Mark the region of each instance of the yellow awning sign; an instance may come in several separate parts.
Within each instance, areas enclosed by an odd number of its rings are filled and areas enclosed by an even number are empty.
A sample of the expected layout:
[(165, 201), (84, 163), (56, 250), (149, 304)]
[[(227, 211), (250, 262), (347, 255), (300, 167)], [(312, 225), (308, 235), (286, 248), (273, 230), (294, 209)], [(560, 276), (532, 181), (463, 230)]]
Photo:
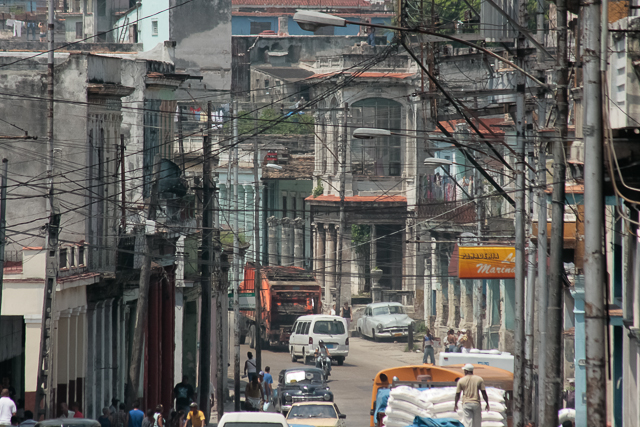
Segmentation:
[(515, 279), (515, 247), (493, 246), (459, 246), (458, 278), (463, 279)]

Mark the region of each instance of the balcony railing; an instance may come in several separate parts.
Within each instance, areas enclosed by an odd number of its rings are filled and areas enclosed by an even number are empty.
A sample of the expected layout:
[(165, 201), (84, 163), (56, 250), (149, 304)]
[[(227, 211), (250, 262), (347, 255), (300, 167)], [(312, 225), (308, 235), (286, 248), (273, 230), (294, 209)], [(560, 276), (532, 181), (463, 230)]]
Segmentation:
[(418, 205), (418, 217), (423, 220), (428, 219), (432, 219), (436, 221), (447, 221), (460, 224), (473, 223), (476, 221), (476, 210), (475, 203), (469, 200), (453, 201), (423, 200), (419, 200)]

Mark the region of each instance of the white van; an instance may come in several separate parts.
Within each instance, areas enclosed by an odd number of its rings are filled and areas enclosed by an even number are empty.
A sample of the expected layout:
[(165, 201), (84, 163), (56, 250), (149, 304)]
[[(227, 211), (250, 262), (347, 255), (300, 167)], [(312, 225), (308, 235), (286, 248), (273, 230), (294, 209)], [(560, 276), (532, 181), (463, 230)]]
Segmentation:
[(303, 358), (303, 363), (307, 363), (312, 358), (320, 340), (323, 340), (332, 358), (338, 365), (342, 365), (348, 354), (349, 348), (349, 341), (346, 320), (339, 316), (323, 315), (320, 314), (316, 315), (307, 315), (299, 317), (296, 321), (293, 326), (291, 335), (289, 339), (289, 350), (292, 362), (296, 362), (298, 358)]

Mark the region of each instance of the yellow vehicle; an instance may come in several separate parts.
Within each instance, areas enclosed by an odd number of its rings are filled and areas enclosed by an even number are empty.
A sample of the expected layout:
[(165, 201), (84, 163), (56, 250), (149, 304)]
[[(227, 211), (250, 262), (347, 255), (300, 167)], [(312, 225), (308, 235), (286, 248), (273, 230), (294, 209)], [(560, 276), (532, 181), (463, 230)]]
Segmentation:
[(298, 426), (329, 427), (346, 427), (346, 414), (341, 414), (337, 406), (334, 402), (301, 402), (293, 404), (287, 415), (287, 422), (290, 427)]
[[(380, 371), (375, 377), (372, 392), (370, 427), (381, 426), (381, 421), (384, 416), (384, 411), (379, 408), (380, 404), (379, 400), (383, 395), (382, 391), (388, 390), (396, 386), (403, 385), (419, 388), (429, 388), (455, 386), (458, 379), (464, 377), (463, 365), (451, 365), (444, 367), (436, 366), (429, 364), (423, 364), (391, 368)], [(474, 374), (483, 377), (486, 387), (496, 387), (506, 391), (507, 415), (509, 416), (508, 425), (510, 425), (511, 404), (513, 389), (513, 374), (505, 370), (488, 366), (475, 364), (474, 369)]]

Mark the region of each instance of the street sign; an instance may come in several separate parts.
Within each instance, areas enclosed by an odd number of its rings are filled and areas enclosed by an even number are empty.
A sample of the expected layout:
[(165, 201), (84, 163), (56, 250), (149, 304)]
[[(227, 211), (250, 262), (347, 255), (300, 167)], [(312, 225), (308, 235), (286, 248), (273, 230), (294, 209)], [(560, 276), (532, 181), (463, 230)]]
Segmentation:
[(459, 246), (458, 273), (460, 279), (515, 279), (515, 247), (489, 246)]

